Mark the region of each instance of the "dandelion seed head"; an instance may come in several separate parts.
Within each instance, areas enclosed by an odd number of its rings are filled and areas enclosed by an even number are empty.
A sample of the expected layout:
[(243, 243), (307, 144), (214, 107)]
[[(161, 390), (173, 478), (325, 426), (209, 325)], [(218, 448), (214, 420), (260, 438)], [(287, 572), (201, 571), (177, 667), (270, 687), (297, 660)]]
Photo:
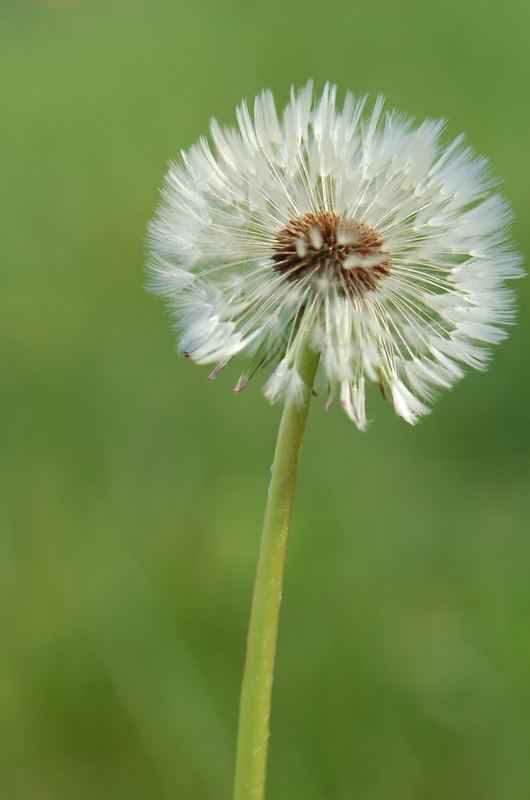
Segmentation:
[(291, 220), (278, 233), (272, 247), (273, 269), (277, 270), (287, 281), (304, 283), (310, 286), (312, 293), (321, 294), (325, 289), (332, 290), (339, 294), (360, 295), (376, 288), (379, 280), (390, 272), (390, 261), (387, 254), (382, 250), (382, 241), (377, 232), (366, 225), (328, 211), (310, 212)]
[(279, 115), (270, 90), (255, 98), (252, 113), (245, 102), (236, 110), (237, 128), (221, 127), (214, 119), (210, 127), (211, 139), (202, 138), (168, 168), (160, 205), (149, 229), (152, 287), (170, 300), (180, 331), (179, 349), (196, 362), (213, 364), (212, 379), (238, 354), (248, 362), (234, 389), (239, 392), (262, 366), (271, 370), (263, 391), (271, 402), (304, 392), (296, 367), (301, 348), (308, 345), (321, 354), (317, 383), (327, 389), (327, 408), (335, 399), (360, 429), (366, 428), (365, 381), (377, 382), (399, 416), (414, 425), (442, 389), (451, 387), (468, 368), (486, 369), (492, 345), (501, 341), (514, 317), (513, 296), (504, 281), (522, 275), (521, 259), (510, 244), (511, 207), (495, 189), (486, 159), (476, 156), (460, 135), (446, 146), (441, 143), (444, 122), (428, 120), (416, 127), (409, 117), (385, 110), (381, 96), (367, 113), (367, 100), (348, 93), (339, 109), (335, 87), (328, 84), (317, 98), (310, 82), (299, 91), (292, 90), (286, 109)]

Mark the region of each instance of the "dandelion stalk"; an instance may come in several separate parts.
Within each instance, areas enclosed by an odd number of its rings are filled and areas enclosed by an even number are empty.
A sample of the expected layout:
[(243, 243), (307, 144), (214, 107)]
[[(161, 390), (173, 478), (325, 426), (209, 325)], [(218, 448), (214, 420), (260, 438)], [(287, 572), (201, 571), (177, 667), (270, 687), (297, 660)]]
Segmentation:
[(241, 695), (235, 777), (234, 800), (260, 800), (264, 797), (272, 685), (286, 549), (300, 452), (311, 396), (311, 390), (320, 355), (311, 351), (306, 345), (299, 354), (298, 371), (304, 383), (302, 398), (293, 396), (286, 400), (278, 434), (267, 499), (249, 626)]

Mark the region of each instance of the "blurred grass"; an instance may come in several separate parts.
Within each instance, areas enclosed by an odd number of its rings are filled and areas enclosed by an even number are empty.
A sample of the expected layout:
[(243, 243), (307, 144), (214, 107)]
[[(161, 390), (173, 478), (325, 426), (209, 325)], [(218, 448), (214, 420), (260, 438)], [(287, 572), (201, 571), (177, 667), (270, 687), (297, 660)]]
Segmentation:
[[(261, 400), (259, 380), (237, 398), (230, 391), (235, 371), (209, 386), (204, 371), (176, 358), (166, 313), (143, 289), (143, 238), (167, 159), (204, 132), (211, 114), (229, 123), (238, 100), (270, 85), (283, 103), (291, 82), (336, 80), (342, 90), (385, 92), (388, 102), (422, 116), (448, 116), (450, 135), (465, 129), (475, 148), (488, 154), (518, 212), (517, 237), (527, 252), (529, 200), (528, 7), (523, 1), (501, 5), (470, 0), (430, 6), (415, 0), (369, 4), (292, 2), (65, 2), (6, 2), (0, 6), (0, 79), (2, 86), (0, 236), (3, 309), (0, 319), (1, 382), (0, 613), (3, 643), (0, 664), (0, 792), (7, 800), (170, 800), (229, 798), (242, 652), (264, 495), (278, 414)], [(528, 336), (528, 281), (518, 284), (522, 318), (486, 375), (470, 375), (414, 430), (399, 422), (374, 392), (369, 405), (375, 423), (361, 436), (337, 409), (325, 415), (318, 399), (311, 414), (291, 541), (275, 689), (269, 793), (275, 800), (447, 800), (524, 800), (530, 795), (530, 664)]]

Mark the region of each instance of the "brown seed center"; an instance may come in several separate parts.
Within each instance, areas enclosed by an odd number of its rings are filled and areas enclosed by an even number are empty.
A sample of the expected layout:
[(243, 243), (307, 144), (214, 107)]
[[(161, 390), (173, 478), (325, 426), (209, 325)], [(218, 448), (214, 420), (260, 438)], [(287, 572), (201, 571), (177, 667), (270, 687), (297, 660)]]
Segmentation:
[(273, 247), (273, 268), (284, 275), (289, 282), (304, 283), (314, 280), (333, 287), (341, 294), (358, 296), (375, 289), (382, 278), (390, 274), (390, 256), (383, 249), (382, 239), (376, 230), (360, 222), (340, 216), (334, 212), (322, 211), (318, 213), (308, 213), (293, 219), (277, 234)]

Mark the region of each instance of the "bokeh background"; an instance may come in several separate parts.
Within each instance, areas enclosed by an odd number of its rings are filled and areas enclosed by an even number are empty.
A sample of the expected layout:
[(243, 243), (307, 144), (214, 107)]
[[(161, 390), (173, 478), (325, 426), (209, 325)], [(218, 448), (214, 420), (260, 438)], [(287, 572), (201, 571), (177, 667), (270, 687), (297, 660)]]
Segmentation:
[[(259, 378), (238, 397), (231, 393), (237, 365), (211, 386), (203, 369), (177, 358), (168, 313), (144, 288), (144, 233), (168, 159), (206, 130), (210, 115), (231, 123), (236, 103), (269, 85), (283, 105), (291, 83), (337, 81), (341, 91), (384, 92), (389, 103), (423, 117), (449, 117), (448, 138), (464, 130), (478, 151), (488, 154), (517, 210), (516, 235), (523, 250), (529, 250), (529, 107), (528, 2), (385, 0), (364, 4), (343, 0), (290, 0), (27, 2), (3, 1), (0, 7), (1, 311), (0, 668), (0, 795), (7, 800), (203, 800), (229, 799), (243, 648), (268, 473), (280, 410), (262, 402)], [(369, 398), (372, 428), (361, 435), (337, 408), (326, 414), (317, 399), (310, 416), (289, 551), (274, 697), (268, 797), (280, 800), (526, 800), (530, 795), (530, 714), (529, 281), (518, 282), (520, 322), (486, 374), (474, 374), (440, 399), (434, 413), (413, 430), (397, 419), (375, 391)]]

